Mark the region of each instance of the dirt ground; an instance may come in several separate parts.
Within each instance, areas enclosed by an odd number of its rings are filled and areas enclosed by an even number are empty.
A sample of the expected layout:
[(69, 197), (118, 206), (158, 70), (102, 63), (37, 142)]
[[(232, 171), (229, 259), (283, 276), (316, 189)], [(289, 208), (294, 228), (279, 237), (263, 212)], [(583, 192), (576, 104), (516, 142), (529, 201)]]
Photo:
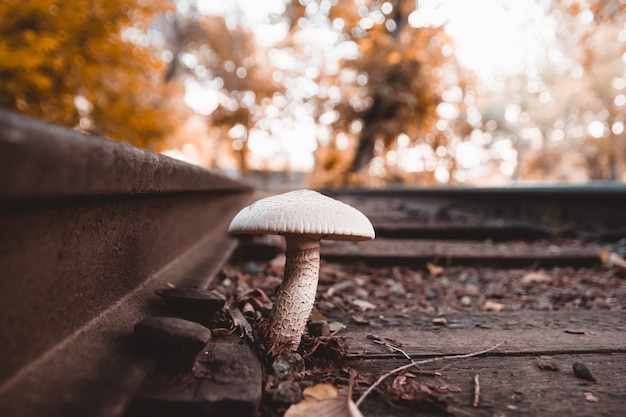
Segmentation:
[[(432, 264), (421, 267), (396, 266), (392, 267), (373, 267), (362, 264), (331, 264), (322, 260), (316, 302), (316, 306), (320, 313), (372, 311), (383, 312), (422, 312), (433, 313), (494, 311), (603, 309), (613, 310), (626, 308), (626, 278), (623, 270), (601, 266), (590, 268), (555, 267), (548, 269), (508, 269), (476, 266), (468, 267), (460, 266), (444, 267)], [(272, 300), (282, 279), (284, 256), (280, 255), (270, 262), (249, 262), (239, 265), (230, 264), (223, 270), (223, 278), (215, 290), (233, 297), (256, 288), (262, 291)]]
[[(347, 313), (355, 323), (366, 322), (371, 313), (425, 313), (436, 315), (457, 312), (490, 312), (494, 313), (534, 311), (619, 310), (626, 309), (626, 275), (625, 270), (600, 264), (589, 268), (556, 267), (552, 268), (501, 268), (485, 266), (456, 266), (446, 267), (431, 263), (418, 267), (399, 266), (375, 267), (362, 263), (354, 264), (329, 263), (322, 260), (315, 307), (311, 320), (324, 320), (326, 316)], [(229, 298), (230, 304), (238, 307), (253, 325), (267, 318), (283, 274), (284, 255), (280, 254), (270, 261), (233, 262), (224, 268), (215, 289)], [(325, 382), (330, 382), (344, 391), (349, 383), (348, 369), (339, 359), (341, 352), (340, 343), (332, 344), (332, 339), (322, 338), (321, 348), (316, 352), (310, 352), (312, 346), (320, 343), (306, 338), (300, 350), (306, 358), (307, 371), (294, 379), (302, 387)], [(402, 374), (377, 388), (377, 397), (391, 404), (397, 395), (408, 395), (422, 405), (427, 405), (436, 414), (446, 412), (444, 397), (452, 393), (432, 392), (427, 385), (419, 385), (410, 396), (397, 386), (397, 378), (407, 378)], [(290, 405), (269, 400), (265, 393), (260, 415), (281, 416)], [(355, 394), (360, 394), (374, 382), (373, 375), (356, 375)], [(383, 403), (369, 402), (368, 407), (384, 409)], [(272, 385), (272, 377), (266, 374), (265, 390)]]

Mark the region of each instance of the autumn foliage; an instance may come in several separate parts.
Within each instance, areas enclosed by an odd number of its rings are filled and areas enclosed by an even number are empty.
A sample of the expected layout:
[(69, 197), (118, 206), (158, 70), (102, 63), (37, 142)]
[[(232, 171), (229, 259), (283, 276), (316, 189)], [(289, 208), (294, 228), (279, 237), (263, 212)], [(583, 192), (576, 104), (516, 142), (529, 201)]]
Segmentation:
[(72, 127), (143, 147), (158, 147), (158, 143), (175, 124), (170, 107), (173, 103), (168, 99), (172, 89), (162, 83), (164, 65), (153, 49), (147, 35), (153, 17), (171, 8), (165, 1), (112, 0), (59, 2), (35, 0), (11, 1), (0, 2), (0, 107), (17, 111), (52, 122)]
[[(189, 148), (195, 151), (195, 162), (214, 168), (288, 170), (293, 168), (286, 155), (290, 149), (304, 147), (303, 133), (316, 143), (308, 145), (316, 160), (309, 179), (312, 185), (358, 183), (376, 184), (401, 183), (423, 184), (465, 182), (498, 183), (509, 180), (626, 180), (626, 29), (626, 7), (623, 2), (592, 0), (534, 2), (558, 29), (540, 64), (522, 69), (499, 80), (500, 89), (489, 91), (456, 59), (455, 44), (444, 26), (409, 25), (409, 18), (421, 4), (412, 0), (291, 0), (282, 10), (270, 13), (262, 24), (284, 32), (279, 40), (262, 45), (240, 6), (225, 2), (226, 14), (204, 12), (200, 2), (126, 0), (61, 2), (32, 0), (0, 2), (0, 107), (149, 149)], [(193, 93), (199, 109), (188, 102)]]

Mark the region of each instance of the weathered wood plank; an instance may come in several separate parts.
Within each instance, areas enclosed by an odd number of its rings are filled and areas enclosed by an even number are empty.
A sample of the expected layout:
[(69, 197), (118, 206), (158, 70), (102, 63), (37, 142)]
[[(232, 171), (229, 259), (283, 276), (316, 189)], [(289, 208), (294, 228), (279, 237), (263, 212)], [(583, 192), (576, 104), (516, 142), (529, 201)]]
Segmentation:
[[(409, 362), (399, 353), (376, 343), (366, 336), (372, 334), (389, 343), (398, 343), (402, 349), (414, 358), (419, 359), (477, 352), (506, 340), (506, 344), (484, 355), (460, 360), (444, 360), (422, 365), (423, 370), (437, 370), (442, 373), (440, 377), (416, 376), (418, 381), (431, 387), (453, 387), (454, 390), (442, 393), (448, 404), (448, 411), (457, 416), (484, 416), (505, 415), (548, 416), (557, 413), (570, 416), (602, 415), (607, 416), (622, 416), (626, 400), (626, 387), (623, 383), (623, 376), (626, 372), (626, 311), (594, 311), (558, 312), (525, 311), (500, 313), (454, 313), (445, 315), (448, 321), (447, 326), (436, 326), (431, 322), (435, 315), (421, 314), (358, 314), (360, 324), (364, 319), (370, 321), (370, 325), (356, 324), (351, 314), (334, 315), (328, 319), (343, 322), (347, 326), (341, 333), (352, 358), (347, 364), (363, 376), (377, 377)], [(424, 404), (403, 408), (391, 407), (374, 394), (360, 407), (364, 414), (380, 417), (395, 416), (413, 416), (418, 409), (421, 416), (442, 415), (424, 408)], [(594, 383), (575, 378), (571, 366), (576, 362), (585, 362), (598, 381)], [(537, 365), (537, 359), (547, 354), (558, 367), (557, 371), (542, 370)], [(474, 388), (473, 375), (479, 375), (481, 386), (479, 408), (472, 407)], [(585, 392), (591, 392), (599, 402), (590, 402), (585, 399)]]
[(470, 242), (462, 242), (434, 240), (388, 239), (377, 239), (372, 241), (358, 242), (322, 241), (321, 252), (323, 259), (332, 262), (363, 262), (379, 265), (404, 264), (422, 264), (436, 260), (447, 265), (467, 265), (472, 264), (517, 266), (524, 267), (532, 265), (551, 266), (564, 264), (575, 267), (598, 265), (601, 246), (593, 243), (587, 243), (583, 245), (579, 242), (573, 245), (564, 242), (494, 242), (490, 241)]
[[(623, 416), (626, 404), (626, 385), (623, 378), (626, 373), (626, 353), (612, 354), (597, 354), (555, 355), (550, 358), (560, 369), (556, 371), (541, 370), (536, 364), (538, 356), (490, 356), (446, 361), (424, 365), (421, 369), (441, 371), (441, 377), (416, 376), (417, 381), (432, 387), (452, 387), (460, 392), (448, 392), (443, 394), (448, 406), (448, 411), (457, 417), (468, 416), (488, 417), (499, 416), (552, 416), (556, 415), (571, 416)], [(441, 416), (442, 414), (426, 409), (423, 404), (401, 408), (388, 405), (376, 394), (372, 394), (361, 404), (361, 410), (365, 416), (390, 417), (416, 416), (416, 410), (420, 416)], [(379, 360), (356, 360), (349, 364), (361, 375), (377, 377), (408, 362), (399, 360)], [(598, 379), (595, 383), (579, 380), (573, 374), (571, 365), (575, 362), (584, 362)], [(474, 391), (473, 377), (479, 374), (480, 388), (479, 404), (477, 408), (472, 407)], [(597, 398), (597, 402), (586, 401), (585, 393), (590, 393)], [(361, 393), (357, 392), (355, 398)]]
[(130, 415), (138, 417), (145, 416), (153, 417), (178, 415), (183, 416), (219, 416), (223, 415), (252, 416), (257, 410), (261, 400), (262, 390), (262, 369), (261, 364), (252, 348), (247, 343), (240, 343), (240, 338), (235, 335), (226, 338), (212, 339), (197, 356), (190, 371), (175, 375), (166, 375), (156, 374), (145, 383), (130, 409)]
[(357, 324), (353, 318), (354, 314), (333, 315), (328, 319), (339, 321), (347, 326), (340, 333), (351, 355), (370, 357), (402, 357), (398, 353), (378, 344), (373, 343), (368, 334), (395, 341), (411, 356), (418, 357), (461, 354), (482, 350), (501, 342), (507, 342), (490, 355), (529, 355), (578, 353), (582, 352), (607, 353), (626, 352), (626, 311), (594, 311), (572, 312), (563, 311), (553, 312), (532, 311), (493, 313), (452, 313), (441, 316), (447, 319), (447, 326), (439, 326), (432, 323), (433, 315), (425, 314), (394, 314), (381, 316), (375, 313), (357, 314), (359, 323), (366, 319), (370, 325)]

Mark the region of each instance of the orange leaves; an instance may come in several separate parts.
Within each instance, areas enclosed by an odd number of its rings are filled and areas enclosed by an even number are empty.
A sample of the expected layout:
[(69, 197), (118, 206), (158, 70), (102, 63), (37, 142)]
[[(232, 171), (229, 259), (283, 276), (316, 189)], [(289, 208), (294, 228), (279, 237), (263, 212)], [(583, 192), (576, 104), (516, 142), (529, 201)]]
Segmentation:
[[(121, 31), (132, 26), (146, 29), (152, 16), (171, 7), (164, 0), (150, 2), (149, 7), (138, 1), (117, 0), (106, 2), (92, 2), (84, 0), (62, 3), (32, 0), (19, 1), (19, 7), (12, 7), (12, 2), (0, 2), (0, 13), (3, 23), (0, 27), (0, 74), (2, 78), (0, 85), (0, 107), (17, 110), (48, 121), (73, 127), (80, 125), (83, 130), (90, 131), (118, 140), (144, 146), (159, 139), (173, 127), (172, 111), (158, 106), (167, 96), (166, 90), (158, 85), (161, 81), (161, 62), (155, 59), (145, 39), (140, 43), (125, 41)], [(86, 97), (92, 105), (92, 112), (85, 113), (76, 108), (73, 99), (78, 96)]]
[(285, 413), (285, 417), (362, 417), (362, 415), (352, 400), (347, 396), (338, 396), (337, 390), (332, 384), (322, 383), (305, 389), (303, 392), (304, 399), (299, 403), (290, 407)]

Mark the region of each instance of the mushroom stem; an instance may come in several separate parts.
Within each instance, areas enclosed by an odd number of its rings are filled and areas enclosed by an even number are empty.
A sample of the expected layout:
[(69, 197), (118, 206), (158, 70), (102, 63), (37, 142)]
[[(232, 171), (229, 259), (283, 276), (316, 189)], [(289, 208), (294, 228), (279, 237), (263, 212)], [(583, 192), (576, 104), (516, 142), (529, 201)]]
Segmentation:
[(315, 299), (319, 275), (320, 256), (319, 252), (320, 244), (319, 237), (315, 238), (289, 235), (286, 238), (286, 256), (284, 277), (278, 292), (271, 315), (270, 338), (271, 345), (273, 350), (287, 345), (295, 351), (298, 347)]

